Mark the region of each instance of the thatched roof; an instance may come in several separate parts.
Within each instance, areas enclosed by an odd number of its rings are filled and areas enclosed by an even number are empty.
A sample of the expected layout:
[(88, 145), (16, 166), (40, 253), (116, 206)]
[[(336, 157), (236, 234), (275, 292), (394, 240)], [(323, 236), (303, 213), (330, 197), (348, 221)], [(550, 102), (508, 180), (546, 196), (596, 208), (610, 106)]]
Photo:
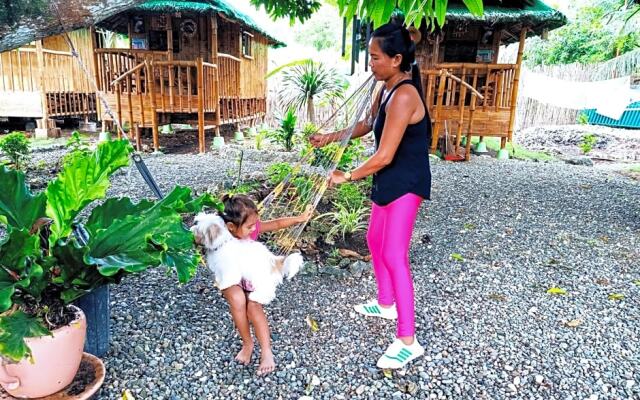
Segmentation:
[(235, 21), (255, 31), (269, 39), (271, 45), (275, 47), (281, 47), (286, 45), (272, 36), (261, 27), (249, 16), (242, 12), (225, 0), (149, 0), (143, 3), (129, 9), (124, 13), (109, 18), (99, 24), (99, 26), (112, 30), (124, 33), (127, 31), (125, 19), (129, 13), (151, 14), (172, 13), (185, 13), (208, 14), (221, 13), (227, 18)]
[(19, 0), (21, 1), (0, 2), (0, 52), (16, 48), (36, 40), (59, 34), (65, 30), (69, 31), (92, 25), (102, 20), (132, 7), (145, 0)]
[[(537, 0), (484, 0), (484, 15), (480, 17), (473, 16), (461, 1), (451, 1), (448, 6), (446, 19), (447, 23), (453, 24), (461, 22), (473, 22), (482, 23), (488, 25), (501, 25), (505, 26), (507, 30), (515, 34), (519, 32), (523, 26), (529, 27), (531, 33), (538, 35), (542, 34), (543, 30), (552, 30), (567, 24), (567, 18), (560, 12), (546, 5), (543, 1)], [(507, 42), (514, 41), (507, 39)]]

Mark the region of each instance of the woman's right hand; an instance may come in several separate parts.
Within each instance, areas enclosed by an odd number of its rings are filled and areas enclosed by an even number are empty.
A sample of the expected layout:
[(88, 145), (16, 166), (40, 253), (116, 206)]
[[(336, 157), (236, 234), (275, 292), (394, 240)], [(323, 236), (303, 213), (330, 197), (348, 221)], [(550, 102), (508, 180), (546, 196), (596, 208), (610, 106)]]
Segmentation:
[(314, 134), (309, 137), (309, 141), (311, 145), (317, 148), (323, 147), (332, 142), (332, 134)]

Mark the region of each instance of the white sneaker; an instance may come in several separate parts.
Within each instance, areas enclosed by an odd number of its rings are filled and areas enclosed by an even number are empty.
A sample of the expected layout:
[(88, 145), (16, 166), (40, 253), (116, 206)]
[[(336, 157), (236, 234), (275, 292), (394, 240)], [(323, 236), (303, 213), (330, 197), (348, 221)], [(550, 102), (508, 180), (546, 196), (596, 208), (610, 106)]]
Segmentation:
[(368, 316), (379, 317), (392, 320), (397, 319), (397, 310), (395, 305), (386, 308), (379, 305), (379, 303), (375, 299), (365, 303), (354, 306), (355, 311), (363, 315)]
[(418, 342), (416, 338), (411, 345), (406, 345), (399, 339), (395, 339), (393, 343), (389, 346), (383, 355), (378, 359), (377, 366), (382, 369), (399, 369), (404, 367), (413, 360), (423, 355), (425, 351), (423, 347)]

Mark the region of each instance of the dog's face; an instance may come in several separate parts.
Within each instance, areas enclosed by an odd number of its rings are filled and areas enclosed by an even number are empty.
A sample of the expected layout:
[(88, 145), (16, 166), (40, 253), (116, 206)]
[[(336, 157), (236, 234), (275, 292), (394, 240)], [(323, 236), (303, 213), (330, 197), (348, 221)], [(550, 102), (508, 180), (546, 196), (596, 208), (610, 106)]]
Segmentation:
[(196, 244), (200, 245), (209, 250), (214, 249), (221, 243), (231, 237), (231, 236), (223, 220), (219, 215), (201, 213), (196, 216), (194, 226), (191, 227), (191, 230), (194, 235)]

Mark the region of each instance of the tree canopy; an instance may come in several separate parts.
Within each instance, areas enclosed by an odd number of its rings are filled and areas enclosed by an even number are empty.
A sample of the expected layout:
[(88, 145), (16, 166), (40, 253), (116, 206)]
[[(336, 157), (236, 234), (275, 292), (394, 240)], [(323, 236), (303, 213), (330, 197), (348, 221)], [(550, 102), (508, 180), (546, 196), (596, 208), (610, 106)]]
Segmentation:
[(530, 65), (540, 65), (567, 64), (577, 62), (585, 64), (606, 61), (623, 54), (640, 48), (640, 5), (622, 0), (597, 0), (579, 9), (574, 20), (570, 23), (550, 33), (548, 40), (533, 39), (529, 45), (525, 57), (525, 62)]
[[(376, 27), (385, 23), (389, 20), (396, 6), (404, 14), (407, 25), (414, 24), (418, 28), (424, 19), (432, 26), (442, 26), (445, 21), (448, 0), (400, 0), (396, 1), (382, 0), (329, 0), (338, 6), (341, 16), (348, 17), (357, 16), (362, 19), (370, 20)], [(289, 18), (292, 24), (296, 19), (302, 22), (310, 18), (312, 14), (320, 8), (321, 4), (319, 0), (251, 0), (251, 4), (257, 7), (263, 5), (272, 18)], [(463, 0), (463, 2), (472, 13), (479, 16), (483, 14), (483, 0)]]

